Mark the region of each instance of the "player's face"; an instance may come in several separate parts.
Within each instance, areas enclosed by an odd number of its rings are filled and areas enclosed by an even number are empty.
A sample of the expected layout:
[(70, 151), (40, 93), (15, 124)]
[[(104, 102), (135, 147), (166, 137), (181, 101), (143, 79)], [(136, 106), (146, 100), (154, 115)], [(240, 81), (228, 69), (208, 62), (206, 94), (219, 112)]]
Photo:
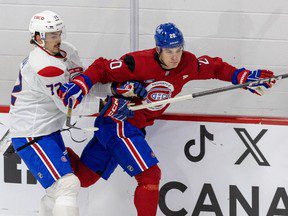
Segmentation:
[(45, 49), (53, 55), (55, 55), (59, 53), (60, 52), (61, 38), (62, 31), (58, 31), (56, 32), (52, 32), (46, 33), (45, 38)]
[(162, 48), (162, 52), (160, 52), (159, 57), (159, 58), (164, 64), (162, 66), (163, 68), (168, 69), (172, 69), (177, 67), (181, 59), (181, 58), (183, 51), (183, 47), (178, 47), (174, 48)]

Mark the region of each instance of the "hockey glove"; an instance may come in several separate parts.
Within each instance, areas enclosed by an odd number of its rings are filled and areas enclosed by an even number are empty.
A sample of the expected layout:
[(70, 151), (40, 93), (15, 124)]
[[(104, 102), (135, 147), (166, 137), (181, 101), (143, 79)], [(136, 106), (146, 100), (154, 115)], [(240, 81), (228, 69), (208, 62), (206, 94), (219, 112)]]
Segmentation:
[(68, 100), (71, 96), (74, 99), (76, 99), (76, 101), (73, 107), (74, 108), (81, 102), (83, 97), (88, 93), (92, 86), (92, 82), (89, 77), (86, 76), (82, 74), (73, 79), (72, 81), (62, 85), (59, 89), (58, 91), (58, 95), (62, 100), (65, 106), (67, 106), (68, 102)]
[(114, 120), (124, 121), (126, 119), (134, 116), (134, 112), (128, 109), (127, 104), (130, 102), (124, 99), (112, 97), (108, 96), (106, 99), (106, 103), (102, 109), (99, 115), (99, 116), (106, 117), (110, 117)]
[[(274, 74), (272, 71), (266, 70), (262, 70), (260, 69), (253, 71), (246, 70), (245, 68), (241, 68), (241, 69), (236, 70), (234, 74), (233, 73), (232, 82), (234, 84), (242, 84), (248, 82), (256, 81), (263, 78), (269, 78), (274, 76)], [(263, 87), (267, 89), (272, 87), (276, 82), (276, 80), (272, 78), (269, 82), (264, 82), (257, 84), (251, 85), (253, 86), (246, 87), (243, 89), (247, 89), (251, 92), (260, 96), (263, 95), (264, 91), (263, 92)]]
[(126, 81), (128, 82), (118, 83), (114, 82), (111, 86), (113, 94), (116, 96), (125, 97), (135, 97), (144, 98), (147, 96), (147, 92), (145, 88), (140, 82), (134, 81)]

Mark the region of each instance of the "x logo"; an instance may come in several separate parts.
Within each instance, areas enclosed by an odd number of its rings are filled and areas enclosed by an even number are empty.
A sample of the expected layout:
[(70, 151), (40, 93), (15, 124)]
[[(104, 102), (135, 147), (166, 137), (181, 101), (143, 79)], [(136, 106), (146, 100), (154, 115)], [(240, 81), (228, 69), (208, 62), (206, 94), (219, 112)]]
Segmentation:
[[(240, 138), (247, 148), (246, 150), (236, 162), (235, 164), (241, 164), (246, 157), (247, 157), (250, 152), (254, 158), (259, 165), (262, 166), (270, 166), (270, 165), (262, 153), (256, 145), (258, 142), (263, 136), (267, 131), (267, 129), (263, 129), (257, 136), (254, 140), (251, 137), (246, 130), (247, 129), (241, 128), (234, 128), (234, 129)], [(244, 138), (246, 137), (247, 139)]]

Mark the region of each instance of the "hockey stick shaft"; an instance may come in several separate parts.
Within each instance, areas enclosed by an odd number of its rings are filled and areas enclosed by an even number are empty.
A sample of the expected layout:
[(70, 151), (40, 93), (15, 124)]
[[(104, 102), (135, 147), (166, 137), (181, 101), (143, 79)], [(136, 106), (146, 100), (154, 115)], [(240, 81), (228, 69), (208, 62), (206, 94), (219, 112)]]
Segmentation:
[(68, 103), (68, 105), (66, 117), (66, 126), (70, 128), (81, 130), (89, 131), (90, 132), (97, 131), (100, 129), (96, 127), (81, 128), (76, 126), (72, 124), (71, 123), (73, 104), (73, 99), (71, 98), (69, 98)]
[(0, 144), (3, 142), (10, 132), (10, 129), (7, 129), (7, 130), (3, 136), (0, 140)]
[(129, 107), (130, 110), (134, 111), (143, 109), (157, 106), (162, 105), (164, 105), (181, 101), (188, 100), (198, 97), (201, 97), (206, 95), (210, 95), (218, 93), (232, 90), (261, 84), (265, 82), (269, 82), (273, 80), (279, 80), (283, 79), (288, 78), (288, 73), (280, 75), (279, 75), (268, 78), (265, 78), (254, 81), (236, 85), (232, 85), (213, 89), (187, 95), (172, 98), (164, 100), (149, 103), (140, 105), (134, 106)]
[(9, 136), (8, 136), (10, 132), (10, 129), (7, 129), (7, 130), (3, 136), (0, 140), (0, 154), (4, 153), (5, 155), (5, 153), (9, 147), (10, 143), (9, 145), (8, 142)]
[(71, 124), (72, 110), (72, 102), (71, 104), (69, 100), (67, 112), (66, 122), (66, 126), (69, 127), (71, 127), (69, 126), (73, 124)]

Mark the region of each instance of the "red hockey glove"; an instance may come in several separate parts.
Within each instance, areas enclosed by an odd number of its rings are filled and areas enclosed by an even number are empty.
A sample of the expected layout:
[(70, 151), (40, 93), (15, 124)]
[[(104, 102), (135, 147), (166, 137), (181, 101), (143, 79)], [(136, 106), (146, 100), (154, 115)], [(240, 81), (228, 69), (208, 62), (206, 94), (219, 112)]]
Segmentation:
[(73, 79), (72, 81), (62, 85), (59, 89), (58, 91), (58, 95), (62, 100), (65, 106), (67, 106), (68, 102), (69, 97), (76, 98), (76, 101), (73, 107), (74, 108), (81, 102), (83, 97), (88, 93), (92, 86), (92, 82), (89, 78), (89, 77), (82, 74)]
[(112, 97), (108, 96), (105, 101), (106, 101), (106, 103), (100, 112), (99, 116), (107, 117), (111, 117), (114, 121), (115, 119), (121, 121), (127, 120), (126, 119), (134, 116), (134, 112), (128, 109), (127, 104), (130, 102), (126, 100), (125, 99)]
[(143, 85), (139, 82), (135, 81), (126, 81), (128, 82), (118, 83), (114, 82), (111, 86), (113, 94), (117, 96), (124, 97), (134, 97), (145, 98), (147, 95), (147, 91)]
[[(245, 70), (247, 69), (243, 68), (235, 71), (234, 75), (233, 73), (232, 82), (234, 84), (242, 84), (248, 82), (256, 81), (263, 78), (269, 78), (274, 76), (274, 73), (271, 71), (267, 70), (263, 70), (259, 69), (254, 71)], [(272, 87), (276, 82), (276, 80), (272, 78), (269, 82), (265, 82), (257, 84), (251, 85), (253, 86), (246, 87), (243, 89), (247, 89), (251, 92), (260, 96), (263, 95), (264, 91), (263, 92), (263, 87), (267, 89)]]

